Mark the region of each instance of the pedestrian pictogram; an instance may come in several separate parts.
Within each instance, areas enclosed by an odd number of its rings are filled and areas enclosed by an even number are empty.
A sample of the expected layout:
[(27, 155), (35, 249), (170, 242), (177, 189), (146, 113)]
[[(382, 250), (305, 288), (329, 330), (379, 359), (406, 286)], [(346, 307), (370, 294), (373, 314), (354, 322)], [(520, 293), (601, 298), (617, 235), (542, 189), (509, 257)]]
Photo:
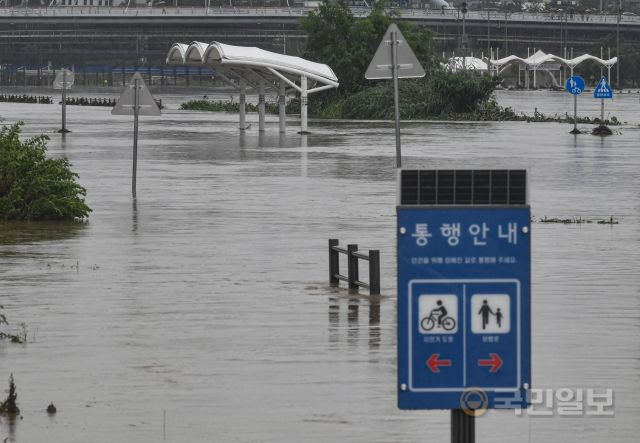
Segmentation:
[(471, 298), (471, 306), (473, 314), (471, 332), (478, 334), (505, 334), (510, 332), (510, 297), (506, 294), (474, 294)]
[(453, 334), (457, 331), (458, 301), (457, 296), (453, 294), (422, 294), (418, 300), (419, 308), (420, 332), (426, 334)]
[(613, 93), (611, 88), (606, 78), (607, 77), (602, 77), (599, 82), (594, 91), (593, 97), (599, 99), (609, 99), (613, 98)]
[(584, 91), (585, 87), (585, 83), (583, 79), (579, 76), (572, 76), (567, 79), (565, 86), (567, 91), (571, 94), (576, 96), (580, 94)]
[(440, 359), (440, 354), (432, 354), (429, 358), (426, 363), (427, 367), (434, 373), (439, 373), (440, 371), (439, 367), (449, 367), (452, 365), (452, 361), (449, 359)]

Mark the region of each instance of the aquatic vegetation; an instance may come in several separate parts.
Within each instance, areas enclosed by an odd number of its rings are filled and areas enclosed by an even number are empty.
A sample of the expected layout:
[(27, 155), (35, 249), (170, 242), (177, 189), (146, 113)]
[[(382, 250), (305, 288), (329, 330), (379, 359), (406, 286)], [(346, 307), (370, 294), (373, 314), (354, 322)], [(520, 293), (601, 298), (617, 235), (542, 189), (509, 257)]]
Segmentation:
[[(191, 100), (181, 104), (180, 109), (185, 110), (205, 111), (214, 112), (226, 112), (239, 113), (239, 102), (235, 102), (233, 99), (227, 100), (218, 100), (220, 101), (203, 99), (201, 100)], [(277, 114), (279, 111), (278, 103), (266, 102), (265, 105), (265, 109), (266, 113)], [(258, 104), (246, 103), (245, 108), (246, 112), (258, 112)]]
[(17, 415), (20, 411), (18, 407), (16, 402), (17, 398), (17, 390), (15, 385), (14, 380), (13, 374), (11, 374), (9, 380), (9, 388), (8, 395), (7, 399), (0, 403), (0, 414), (4, 414)]
[[(5, 339), (9, 340), (13, 343), (25, 343), (27, 335), (27, 328), (25, 323), (21, 323), (19, 326), (19, 330), (17, 334), (11, 334), (0, 330), (0, 340)], [(1, 310), (5, 308), (0, 304), (0, 326), (7, 326), (9, 324), (5, 315)]]
[(0, 132), (0, 219), (11, 220), (81, 220), (87, 218), (91, 210), (85, 203), (86, 190), (76, 182), (78, 175), (71, 170), (71, 165), (66, 158), (53, 159), (46, 156), (48, 136), (42, 135), (21, 141), (20, 137), (22, 122), (9, 126), (3, 126)]

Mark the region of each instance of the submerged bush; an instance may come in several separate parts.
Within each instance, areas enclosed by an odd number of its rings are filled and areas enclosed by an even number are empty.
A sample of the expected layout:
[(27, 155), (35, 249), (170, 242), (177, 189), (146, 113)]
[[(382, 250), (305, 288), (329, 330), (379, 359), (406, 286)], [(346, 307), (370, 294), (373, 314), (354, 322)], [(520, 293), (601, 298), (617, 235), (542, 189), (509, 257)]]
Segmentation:
[(78, 220), (86, 218), (91, 210), (85, 203), (86, 190), (76, 182), (78, 175), (71, 170), (69, 161), (65, 158), (53, 159), (46, 156), (48, 138), (45, 134), (22, 141), (19, 138), (22, 122), (8, 127), (4, 125), (0, 131), (0, 218), (7, 220)]
[(16, 402), (17, 398), (17, 390), (14, 381), (13, 374), (11, 374), (9, 380), (9, 388), (8, 395), (7, 399), (0, 403), (0, 414), (18, 415), (20, 411), (18, 407)]

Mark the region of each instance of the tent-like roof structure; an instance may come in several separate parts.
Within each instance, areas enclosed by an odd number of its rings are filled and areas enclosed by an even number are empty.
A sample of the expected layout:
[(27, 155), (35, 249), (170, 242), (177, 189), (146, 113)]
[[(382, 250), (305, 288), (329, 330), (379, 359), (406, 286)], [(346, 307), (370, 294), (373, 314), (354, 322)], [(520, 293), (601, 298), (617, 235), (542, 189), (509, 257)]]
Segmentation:
[(214, 41), (209, 44), (195, 41), (188, 45), (180, 43), (174, 44), (168, 52), (166, 60), (167, 64), (193, 65), (210, 67), (214, 72), (214, 77), (233, 87), (240, 94), (240, 130), (245, 131), (245, 94), (249, 88), (258, 93), (259, 99), (259, 122), (260, 132), (265, 130), (265, 94), (270, 91), (279, 95), (280, 125), (280, 132), (284, 132), (285, 122), (285, 103), (288, 92), (295, 91), (300, 94), (300, 108), (301, 134), (307, 134), (308, 94), (339, 87), (338, 79), (333, 71), (328, 65), (314, 62), (298, 57), (275, 53), (255, 47), (246, 47), (230, 45)]
[(456, 71), (465, 69), (478, 71), (483, 72), (488, 72), (488, 66), (486, 61), (476, 57), (451, 57), (445, 65), (449, 70)]
[(610, 67), (617, 63), (617, 57), (614, 57), (608, 60), (605, 60), (598, 57), (586, 54), (570, 59), (566, 59), (552, 54), (547, 54), (540, 50), (538, 50), (532, 55), (526, 58), (522, 58), (515, 55), (511, 55), (497, 60), (490, 60), (490, 65), (500, 72), (515, 63), (524, 64), (533, 68), (534, 69), (543, 64), (551, 62), (557, 62), (562, 63), (571, 68), (572, 68), (587, 60), (593, 60), (606, 67)]
[[(178, 43), (174, 44), (168, 53), (166, 61), (169, 64), (206, 65), (213, 68), (216, 73), (226, 76), (243, 77), (252, 86), (261, 80), (267, 80), (266, 85), (269, 90), (276, 81), (287, 78), (289, 84), (302, 76), (328, 87), (339, 87), (338, 79), (333, 71), (328, 65), (317, 63), (298, 57), (280, 54), (268, 51), (255, 47), (246, 47), (230, 45), (214, 41), (209, 44), (201, 42), (193, 42), (189, 45)], [(314, 92), (312, 88), (309, 93)]]

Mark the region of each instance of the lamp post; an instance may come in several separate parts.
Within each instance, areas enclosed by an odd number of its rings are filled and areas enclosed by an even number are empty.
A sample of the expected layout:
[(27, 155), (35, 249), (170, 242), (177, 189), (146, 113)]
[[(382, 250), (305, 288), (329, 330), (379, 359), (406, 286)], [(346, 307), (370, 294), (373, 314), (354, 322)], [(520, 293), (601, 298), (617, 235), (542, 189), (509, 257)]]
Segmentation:
[(461, 6), (461, 11), (463, 16), (462, 23), (462, 37), (463, 59), (463, 69), (466, 69), (467, 44), (466, 29), (466, 23), (467, 3), (462, 1)]
[(619, 0), (617, 20), (616, 33), (616, 55), (618, 59), (616, 65), (616, 85), (619, 89), (621, 88), (620, 81), (620, 58), (621, 60), (620, 53), (620, 25), (622, 9), (622, 0)]

